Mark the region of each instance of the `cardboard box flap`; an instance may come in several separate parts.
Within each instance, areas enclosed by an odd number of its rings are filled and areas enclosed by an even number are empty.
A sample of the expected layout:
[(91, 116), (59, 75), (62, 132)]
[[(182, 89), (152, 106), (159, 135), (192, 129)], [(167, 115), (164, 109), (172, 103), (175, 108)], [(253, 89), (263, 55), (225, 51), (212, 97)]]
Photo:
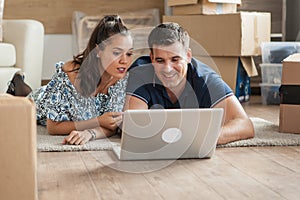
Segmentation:
[[(259, 54), (261, 55), (261, 44), (266, 41), (270, 41), (271, 35), (271, 13), (263, 12), (253, 12), (256, 16), (255, 21), (254, 19), (255, 27), (256, 27), (254, 31), (255, 38), (255, 47), (256, 45), (255, 51), (260, 53)], [(267, 33), (269, 34), (266, 34)]]
[(170, 6), (186, 5), (193, 4), (197, 4), (198, 2), (198, 0), (168, 0), (167, 5)]
[(300, 85), (300, 80), (299, 76), (300, 70), (300, 53), (295, 53), (297, 54), (293, 54), (284, 59), (283, 62), (282, 73), (281, 84), (286, 85)]
[(241, 0), (208, 0), (209, 2), (214, 3), (228, 3), (241, 4)]
[(241, 0), (168, 0), (167, 5), (170, 6), (174, 6), (185, 5), (206, 3), (226, 3), (241, 4)]
[(297, 53), (293, 54), (284, 59), (283, 62), (300, 62), (300, 53)]
[(259, 75), (258, 74), (255, 63), (253, 59), (253, 57), (249, 56), (243, 56), (245, 57), (240, 57), (242, 63), (249, 77), (255, 76)]
[(237, 11), (237, 4), (229, 3), (212, 3), (207, 0), (203, 0), (202, 3), (186, 5), (174, 6), (172, 7), (173, 15), (191, 15), (204, 14), (208, 15), (221, 14), (236, 13)]

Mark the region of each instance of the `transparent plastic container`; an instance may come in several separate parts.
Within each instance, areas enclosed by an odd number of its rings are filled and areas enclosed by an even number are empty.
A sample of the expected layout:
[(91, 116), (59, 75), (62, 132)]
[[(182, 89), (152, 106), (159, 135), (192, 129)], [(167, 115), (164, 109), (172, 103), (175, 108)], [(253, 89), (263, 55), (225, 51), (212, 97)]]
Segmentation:
[(300, 42), (263, 42), (261, 45), (262, 59), (262, 63), (281, 63), (283, 59), (284, 59), (290, 55), (294, 54), (295, 53), (299, 53), (300, 51)]
[(282, 74), (282, 64), (265, 63), (261, 63), (263, 64), (260, 64), (261, 70), (262, 82), (264, 83), (277, 84), (281, 84)]
[(267, 105), (279, 105), (280, 103), (279, 89), (281, 85), (282, 84), (274, 84), (264, 83), (260, 83), (261, 90), (261, 94), (262, 104)]

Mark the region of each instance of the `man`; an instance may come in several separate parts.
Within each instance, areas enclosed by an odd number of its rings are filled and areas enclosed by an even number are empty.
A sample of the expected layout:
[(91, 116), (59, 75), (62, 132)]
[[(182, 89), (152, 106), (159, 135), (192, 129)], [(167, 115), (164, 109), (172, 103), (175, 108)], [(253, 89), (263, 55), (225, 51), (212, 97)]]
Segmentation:
[[(163, 23), (154, 28), (149, 35), (148, 42), (150, 49), (150, 57), (144, 56), (136, 60), (131, 69), (127, 87), (125, 109), (144, 109), (163, 108), (167, 109), (176, 108), (224, 108), (224, 124), (220, 136), (218, 140), (218, 144), (225, 144), (233, 141), (250, 138), (254, 137), (254, 130), (252, 122), (248, 117), (243, 108), (227, 84), (223, 81), (219, 75), (206, 65), (192, 57), (192, 53), (189, 47), (189, 35), (182, 27), (175, 23)], [(137, 67), (133, 66), (140, 65)]]

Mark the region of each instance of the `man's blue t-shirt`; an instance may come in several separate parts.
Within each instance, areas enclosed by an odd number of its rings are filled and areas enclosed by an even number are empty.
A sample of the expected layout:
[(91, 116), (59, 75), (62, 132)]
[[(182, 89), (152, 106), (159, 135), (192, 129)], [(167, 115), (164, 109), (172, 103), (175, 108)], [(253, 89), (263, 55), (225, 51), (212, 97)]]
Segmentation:
[(163, 108), (167, 109), (174, 108), (211, 108), (219, 102), (229, 96), (233, 94), (232, 90), (230, 88), (221, 78), (218, 74), (209, 67), (203, 63), (194, 58), (192, 60), (188, 65), (187, 75), (186, 79), (187, 79), (186, 85), (183, 91), (178, 98), (178, 102), (172, 103), (165, 88), (155, 74), (153, 66), (148, 56), (144, 56), (137, 59), (133, 64), (129, 72), (129, 77), (126, 92), (129, 95), (137, 97), (147, 103), (149, 109), (154, 108)]

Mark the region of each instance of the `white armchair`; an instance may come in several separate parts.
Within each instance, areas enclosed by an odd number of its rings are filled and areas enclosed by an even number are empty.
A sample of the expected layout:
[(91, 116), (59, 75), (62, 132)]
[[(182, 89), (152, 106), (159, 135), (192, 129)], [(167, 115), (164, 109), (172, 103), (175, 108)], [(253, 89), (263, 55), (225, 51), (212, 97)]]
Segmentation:
[(7, 84), (12, 78), (15, 72), (22, 70), (26, 74), (25, 81), (33, 90), (41, 86), (42, 72), (43, 55), (44, 47), (44, 27), (42, 23), (36, 20), (26, 19), (17, 19), (19, 20), (11, 19), (4, 20), (3, 21), (3, 43), (0, 43), (0, 93), (6, 92), (7, 88)]

